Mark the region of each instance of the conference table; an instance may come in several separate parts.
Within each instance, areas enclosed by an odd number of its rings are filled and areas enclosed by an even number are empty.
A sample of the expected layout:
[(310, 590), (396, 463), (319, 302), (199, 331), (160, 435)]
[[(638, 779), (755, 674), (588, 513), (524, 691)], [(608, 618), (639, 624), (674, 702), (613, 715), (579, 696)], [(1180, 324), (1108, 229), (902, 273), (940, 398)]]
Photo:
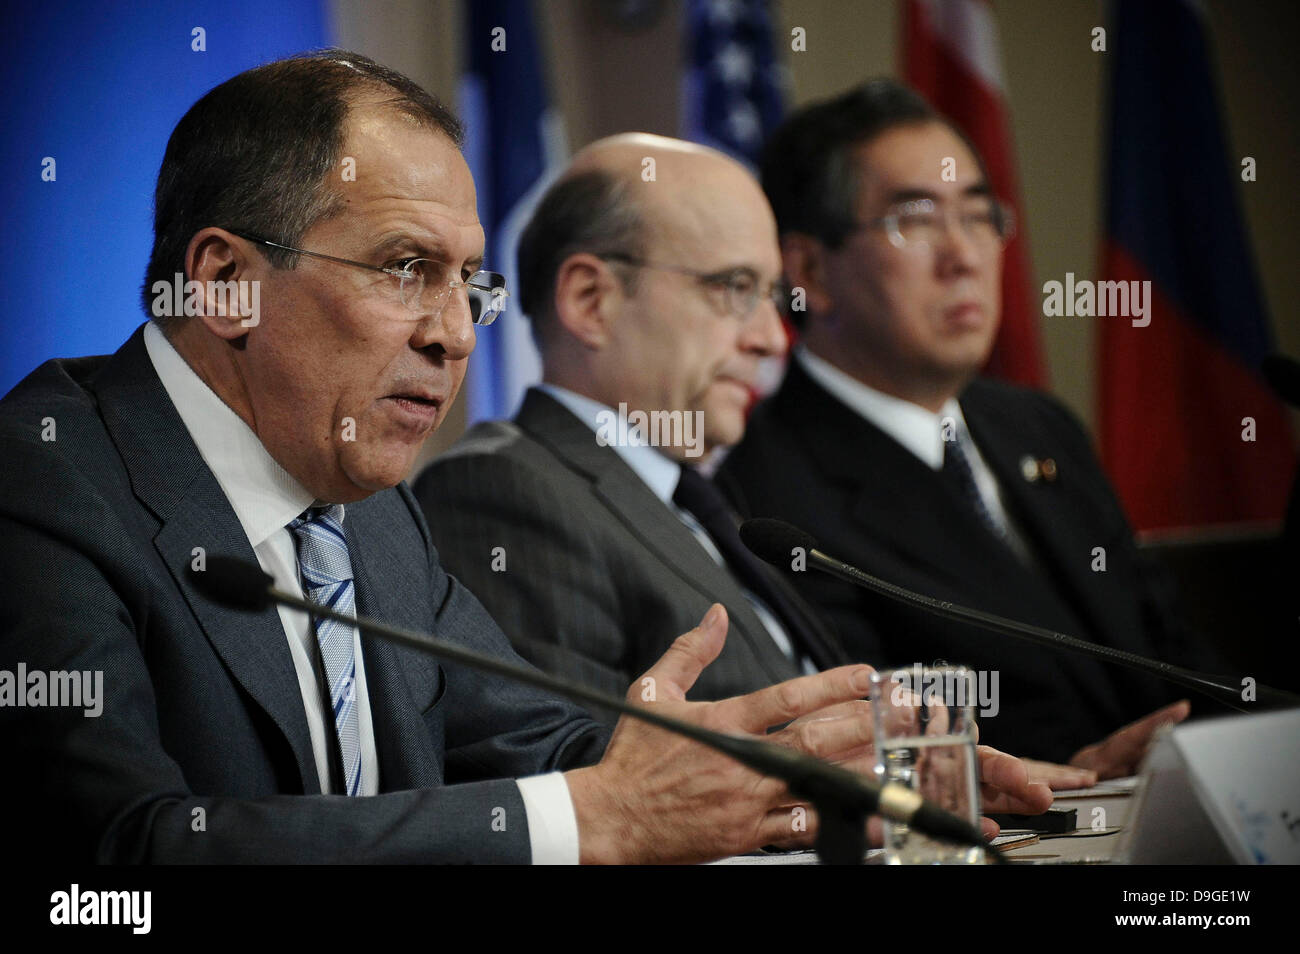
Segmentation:
[[(1118, 779), (1101, 783), (1090, 789), (1058, 792), (1053, 800), (1053, 809), (1074, 809), (1076, 813), (1076, 829), (1073, 833), (1058, 835), (1039, 835), (1030, 844), (1004, 849), (1004, 857), (1013, 864), (1084, 865), (1100, 865), (1118, 863), (1123, 829), (1134, 802), (1135, 779)], [(723, 865), (801, 865), (818, 863), (816, 852), (810, 851), (757, 854), (732, 857), (713, 863)], [(866, 858), (866, 864), (883, 864), (883, 849), (871, 849)], [(1017, 839), (1018, 835), (1005, 828), (995, 843)], [(1019, 835), (1019, 839), (1032, 836)]]

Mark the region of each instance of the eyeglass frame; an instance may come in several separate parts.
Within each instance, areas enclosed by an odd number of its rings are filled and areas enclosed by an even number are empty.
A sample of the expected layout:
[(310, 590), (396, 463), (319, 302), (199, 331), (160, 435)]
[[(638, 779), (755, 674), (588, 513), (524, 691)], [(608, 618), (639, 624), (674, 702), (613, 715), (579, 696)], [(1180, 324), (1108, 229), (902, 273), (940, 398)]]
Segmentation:
[(780, 313), (788, 302), (789, 291), (781, 280), (774, 281), (766, 294), (756, 290), (752, 303), (747, 310), (741, 312), (731, 305), (731, 297), (735, 292), (728, 279), (738, 274), (745, 274), (751, 277), (757, 289), (759, 285), (759, 276), (754, 270), (746, 266), (739, 266), (714, 272), (707, 272), (671, 264), (653, 262), (623, 253), (606, 253), (596, 256), (603, 260), (618, 262), (636, 267), (675, 272), (686, 275), (707, 286), (720, 287), (726, 292), (728, 301), (728, 312), (742, 321), (748, 320), (764, 299), (769, 300)]
[[(414, 277), (409, 270), (409, 262), (426, 261), (436, 265), (441, 264), (431, 259), (417, 258), (409, 259), (407, 269), (401, 269), (374, 265), (327, 254), (293, 247), (270, 240), (262, 236), (236, 229), (226, 229), (233, 234), (248, 241), (293, 253), (386, 274), (399, 279)], [(450, 293), (460, 287), (471, 287), (489, 293), (494, 300), (508, 298), (510, 293), (504, 286), (504, 277), (498, 273), (479, 268), (465, 280), (452, 279), (448, 284), (448, 290), (434, 317), (440, 316), (450, 298)], [(479, 274), (500, 276), (503, 284), (496, 286), (486, 286), (474, 283), (473, 279)], [(489, 326), (504, 312), (504, 304), (484, 322), (478, 316), (471, 319), (479, 328)], [(414, 309), (403, 300), (403, 304), (414, 313)]]
[[(891, 245), (901, 250), (930, 247), (928, 243), (909, 244), (899, 228), (898, 220), (903, 211), (890, 211), (884, 215), (866, 222), (856, 223), (852, 231), (880, 228), (884, 228)], [(1016, 232), (1015, 212), (1013, 207), (991, 195), (987, 195), (995, 221), (994, 225), (998, 246), (1003, 249), (1014, 239)], [(896, 204), (894, 208), (900, 210), (919, 205), (929, 205), (934, 213), (942, 217), (942, 227), (945, 234), (950, 230), (952, 220), (962, 214), (961, 209), (950, 207), (940, 210), (937, 202), (930, 198), (919, 198)], [(967, 237), (971, 235), (968, 229), (958, 221)]]

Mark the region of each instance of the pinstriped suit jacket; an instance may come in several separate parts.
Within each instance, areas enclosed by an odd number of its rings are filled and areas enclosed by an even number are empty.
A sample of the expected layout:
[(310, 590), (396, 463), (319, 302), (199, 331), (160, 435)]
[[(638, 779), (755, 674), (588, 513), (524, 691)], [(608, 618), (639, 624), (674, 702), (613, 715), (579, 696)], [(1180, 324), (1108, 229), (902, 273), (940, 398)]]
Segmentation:
[[(443, 563), (481, 599), (523, 657), (542, 668), (619, 695), (659, 658), (677, 636), (695, 626), (713, 602), (723, 603), (731, 625), (722, 655), (702, 674), (688, 698), (708, 701), (748, 692), (799, 675), (793, 663), (776, 645), (729, 572), (717, 564), (691, 533), (612, 448), (598, 445), (592, 430), (547, 394), (532, 389), (514, 421), (479, 424), (424, 471), (413, 485)], [(815, 663), (823, 667), (840, 664), (845, 658), (833, 634), (799, 602), (817, 644), (808, 647)], [(773, 572), (776, 584), (794, 592)]]

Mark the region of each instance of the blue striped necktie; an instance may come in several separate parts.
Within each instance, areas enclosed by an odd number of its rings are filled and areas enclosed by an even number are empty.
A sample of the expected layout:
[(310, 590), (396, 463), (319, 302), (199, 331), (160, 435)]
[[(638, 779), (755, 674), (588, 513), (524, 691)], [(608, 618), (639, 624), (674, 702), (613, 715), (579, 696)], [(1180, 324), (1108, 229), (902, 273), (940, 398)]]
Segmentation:
[[(334, 505), (309, 509), (287, 525), (295, 539), (305, 598), (347, 615), (355, 612), (355, 590), (352, 566), (342, 525), (343, 506)], [(315, 619), (315, 629), (330, 689), (330, 697), (348, 796), (359, 794), (361, 783), (361, 750), (356, 691), (355, 627), (331, 619)]]

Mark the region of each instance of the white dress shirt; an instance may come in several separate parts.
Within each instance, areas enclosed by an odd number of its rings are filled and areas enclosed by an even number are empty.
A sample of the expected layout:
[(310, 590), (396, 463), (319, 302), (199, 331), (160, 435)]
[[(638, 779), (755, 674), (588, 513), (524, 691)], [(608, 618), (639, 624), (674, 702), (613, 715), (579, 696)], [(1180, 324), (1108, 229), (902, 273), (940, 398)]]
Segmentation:
[[(278, 588), (301, 598), (302, 592), (295, 543), (287, 525), (308, 507), (318, 503), (310, 493), (275, 461), (246, 423), (217, 396), (189, 366), (152, 321), (144, 330), (145, 347), (162, 383), (201, 455), (226, 495), (263, 570), (273, 577)], [(281, 606), (279, 611), (300, 686), (321, 792), (331, 794), (330, 757), (334, 728), (332, 712), (327, 712), (323, 688), (327, 683), (314, 629), (307, 614)], [(577, 824), (572, 802), (562, 773), (518, 780), (527, 816), (534, 863), (576, 863), (578, 859)], [(379, 791), (379, 768), (359, 632), (353, 634), (362, 768), (360, 795), (374, 795)]]
[(934, 471), (942, 471), (945, 454), (945, 426), (960, 443), (969, 462), (978, 491), (990, 515), (1006, 531), (1006, 541), (1026, 565), (1032, 565), (1032, 557), (1021, 530), (1008, 512), (998, 481), (984, 459), (968, 428), (958, 401), (950, 397), (937, 413), (915, 404), (872, 388), (799, 345), (795, 348), (793, 357), (813, 380), (839, 401), (887, 434)]
[[(630, 426), (619, 428), (618, 434), (627, 433), (628, 442), (617, 442), (610, 445), (647, 486), (683, 523), (715, 562), (730, 573), (724, 558), (707, 532), (693, 515), (676, 505), (673, 499), (683, 466), (653, 447), (638, 429)], [(805, 657), (797, 656), (791, 638), (777, 617), (762, 599), (736, 581), (762, 624), (780, 650), (806, 672), (817, 672), (816, 667)], [(616, 413), (610, 408), (590, 398), (551, 384), (543, 383), (538, 388), (559, 402), (594, 432), (599, 432), (601, 416)]]

